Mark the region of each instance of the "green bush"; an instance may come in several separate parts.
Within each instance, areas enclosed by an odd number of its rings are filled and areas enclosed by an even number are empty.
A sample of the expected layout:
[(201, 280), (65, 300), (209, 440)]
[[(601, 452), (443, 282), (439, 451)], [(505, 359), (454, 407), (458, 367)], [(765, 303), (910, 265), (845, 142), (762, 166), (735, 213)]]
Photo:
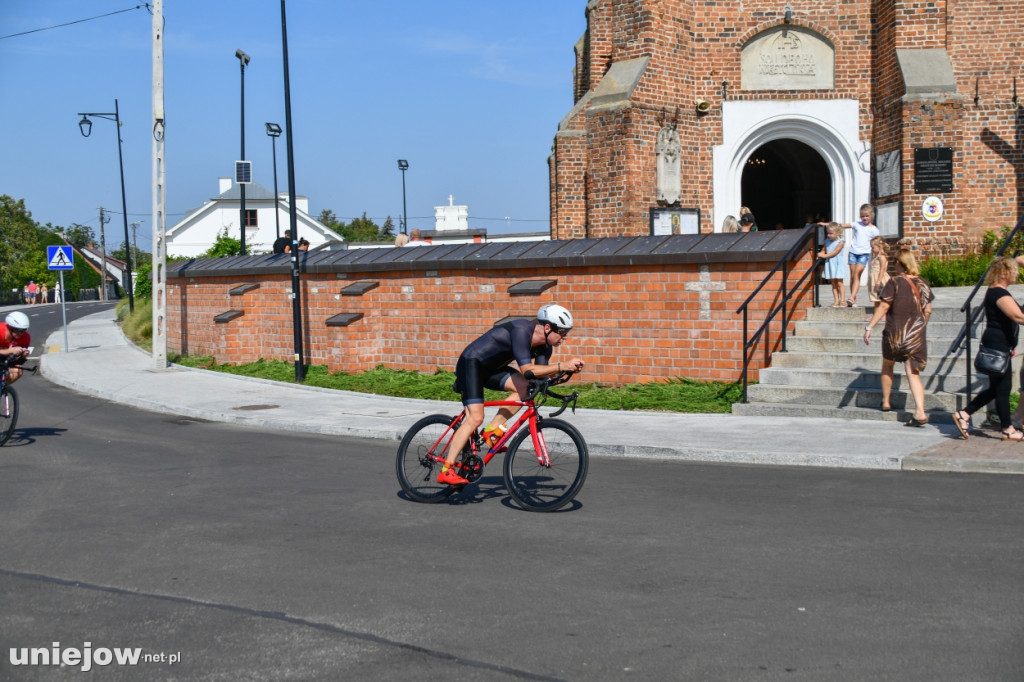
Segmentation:
[(924, 260), (920, 265), (921, 276), (933, 287), (972, 286), (978, 283), (992, 259), (991, 255), (977, 254), (944, 259), (930, 258)]

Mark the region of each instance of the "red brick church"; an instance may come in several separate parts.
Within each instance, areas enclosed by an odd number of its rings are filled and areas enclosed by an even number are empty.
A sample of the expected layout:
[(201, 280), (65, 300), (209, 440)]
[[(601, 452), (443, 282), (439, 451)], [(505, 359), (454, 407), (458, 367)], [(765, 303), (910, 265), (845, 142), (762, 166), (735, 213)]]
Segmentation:
[(816, 214), (846, 223), (856, 219), (861, 203), (874, 203), (884, 236), (903, 238), (927, 254), (953, 254), (975, 245), (985, 230), (1017, 223), (1024, 197), (1024, 2), (1005, 0), (754, 0), (590, 0), (585, 6), (587, 29), (575, 46), (574, 106), (559, 123), (549, 163), (553, 239), (721, 231), (724, 218), (749, 206), (761, 230), (801, 227)]

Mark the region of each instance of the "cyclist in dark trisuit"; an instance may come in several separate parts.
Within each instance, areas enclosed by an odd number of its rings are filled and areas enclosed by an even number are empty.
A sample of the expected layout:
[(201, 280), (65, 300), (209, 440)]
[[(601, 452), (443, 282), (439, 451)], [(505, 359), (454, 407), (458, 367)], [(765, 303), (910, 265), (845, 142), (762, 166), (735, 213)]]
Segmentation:
[[(496, 326), (471, 343), (462, 353), (457, 363), (455, 388), (462, 396), (466, 417), (452, 438), (445, 464), (438, 477), (438, 482), (453, 485), (466, 484), (467, 480), (450, 468), (476, 429), (482, 425), (484, 418), (484, 387), (516, 394), (522, 399), (526, 398), (528, 386), (524, 373), (531, 370), (537, 377), (551, 376), (561, 371), (579, 372), (583, 367), (583, 360), (577, 357), (561, 363), (549, 364), (554, 347), (560, 346), (574, 325), (572, 315), (562, 306), (551, 304), (540, 307), (536, 320), (515, 320)], [(519, 410), (503, 406), (485, 430), (485, 436), (514, 415)], [(514, 361), (519, 369), (508, 364)]]

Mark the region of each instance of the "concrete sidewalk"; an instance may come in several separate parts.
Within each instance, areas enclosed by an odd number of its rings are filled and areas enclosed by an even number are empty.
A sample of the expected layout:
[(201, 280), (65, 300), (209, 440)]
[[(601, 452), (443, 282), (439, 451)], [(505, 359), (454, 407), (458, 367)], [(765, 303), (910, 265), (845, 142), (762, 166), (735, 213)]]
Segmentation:
[[(815, 466), (869, 469), (1024, 473), (1024, 444), (1000, 442), (997, 431), (960, 441), (953, 425), (908, 428), (897, 422), (695, 414), (621, 412), (581, 409), (562, 415), (582, 431), (593, 455), (683, 460), (704, 462)], [(150, 356), (127, 341), (114, 321), (113, 309), (77, 320), (68, 326), (68, 352), (64, 352), (64, 329), (51, 335), (41, 349), (41, 374), (51, 382), (85, 394), (144, 409), (200, 419), (249, 425), (261, 428), (383, 439), (397, 441), (418, 418), (433, 413), (455, 414), (461, 407), (458, 403), (393, 398), (301, 386), (179, 367), (157, 370)]]

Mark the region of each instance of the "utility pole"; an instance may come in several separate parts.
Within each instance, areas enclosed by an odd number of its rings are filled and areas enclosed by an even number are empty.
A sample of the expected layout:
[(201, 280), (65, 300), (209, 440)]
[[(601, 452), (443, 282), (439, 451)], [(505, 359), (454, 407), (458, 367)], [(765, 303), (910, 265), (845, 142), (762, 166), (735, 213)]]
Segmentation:
[(105, 228), (105, 224), (110, 221), (110, 217), (105, 215), (103, 206), (99, 207), (100, 215), (99, 217), (100, 229), (101, 265), (100, 269), (101, 273), (100, 296), (100, 300), (107, 301), (106, 282), (106, 265)]
[(165, 124), (164, 101), (164, 70), (163, 63), (164, 51), (163, 0), (153, 0), (152, 19), (152, 113), (153, 117), (152, 174), (152, 266), (151, 270), (152, 286), (152, 354), (155, 371), (167, 370), (166, 305), (166, 210), (165, 187), (166, 179), (164, 142)]
[[(135, 264), (137, 272), (138, 264), (137, 232), (137, 228), (140, 223), (136, 221), (131, 223), (132, 235), (132, 240), (133, 260)], [(126, 247), (127, 250), (127, 244)]]

